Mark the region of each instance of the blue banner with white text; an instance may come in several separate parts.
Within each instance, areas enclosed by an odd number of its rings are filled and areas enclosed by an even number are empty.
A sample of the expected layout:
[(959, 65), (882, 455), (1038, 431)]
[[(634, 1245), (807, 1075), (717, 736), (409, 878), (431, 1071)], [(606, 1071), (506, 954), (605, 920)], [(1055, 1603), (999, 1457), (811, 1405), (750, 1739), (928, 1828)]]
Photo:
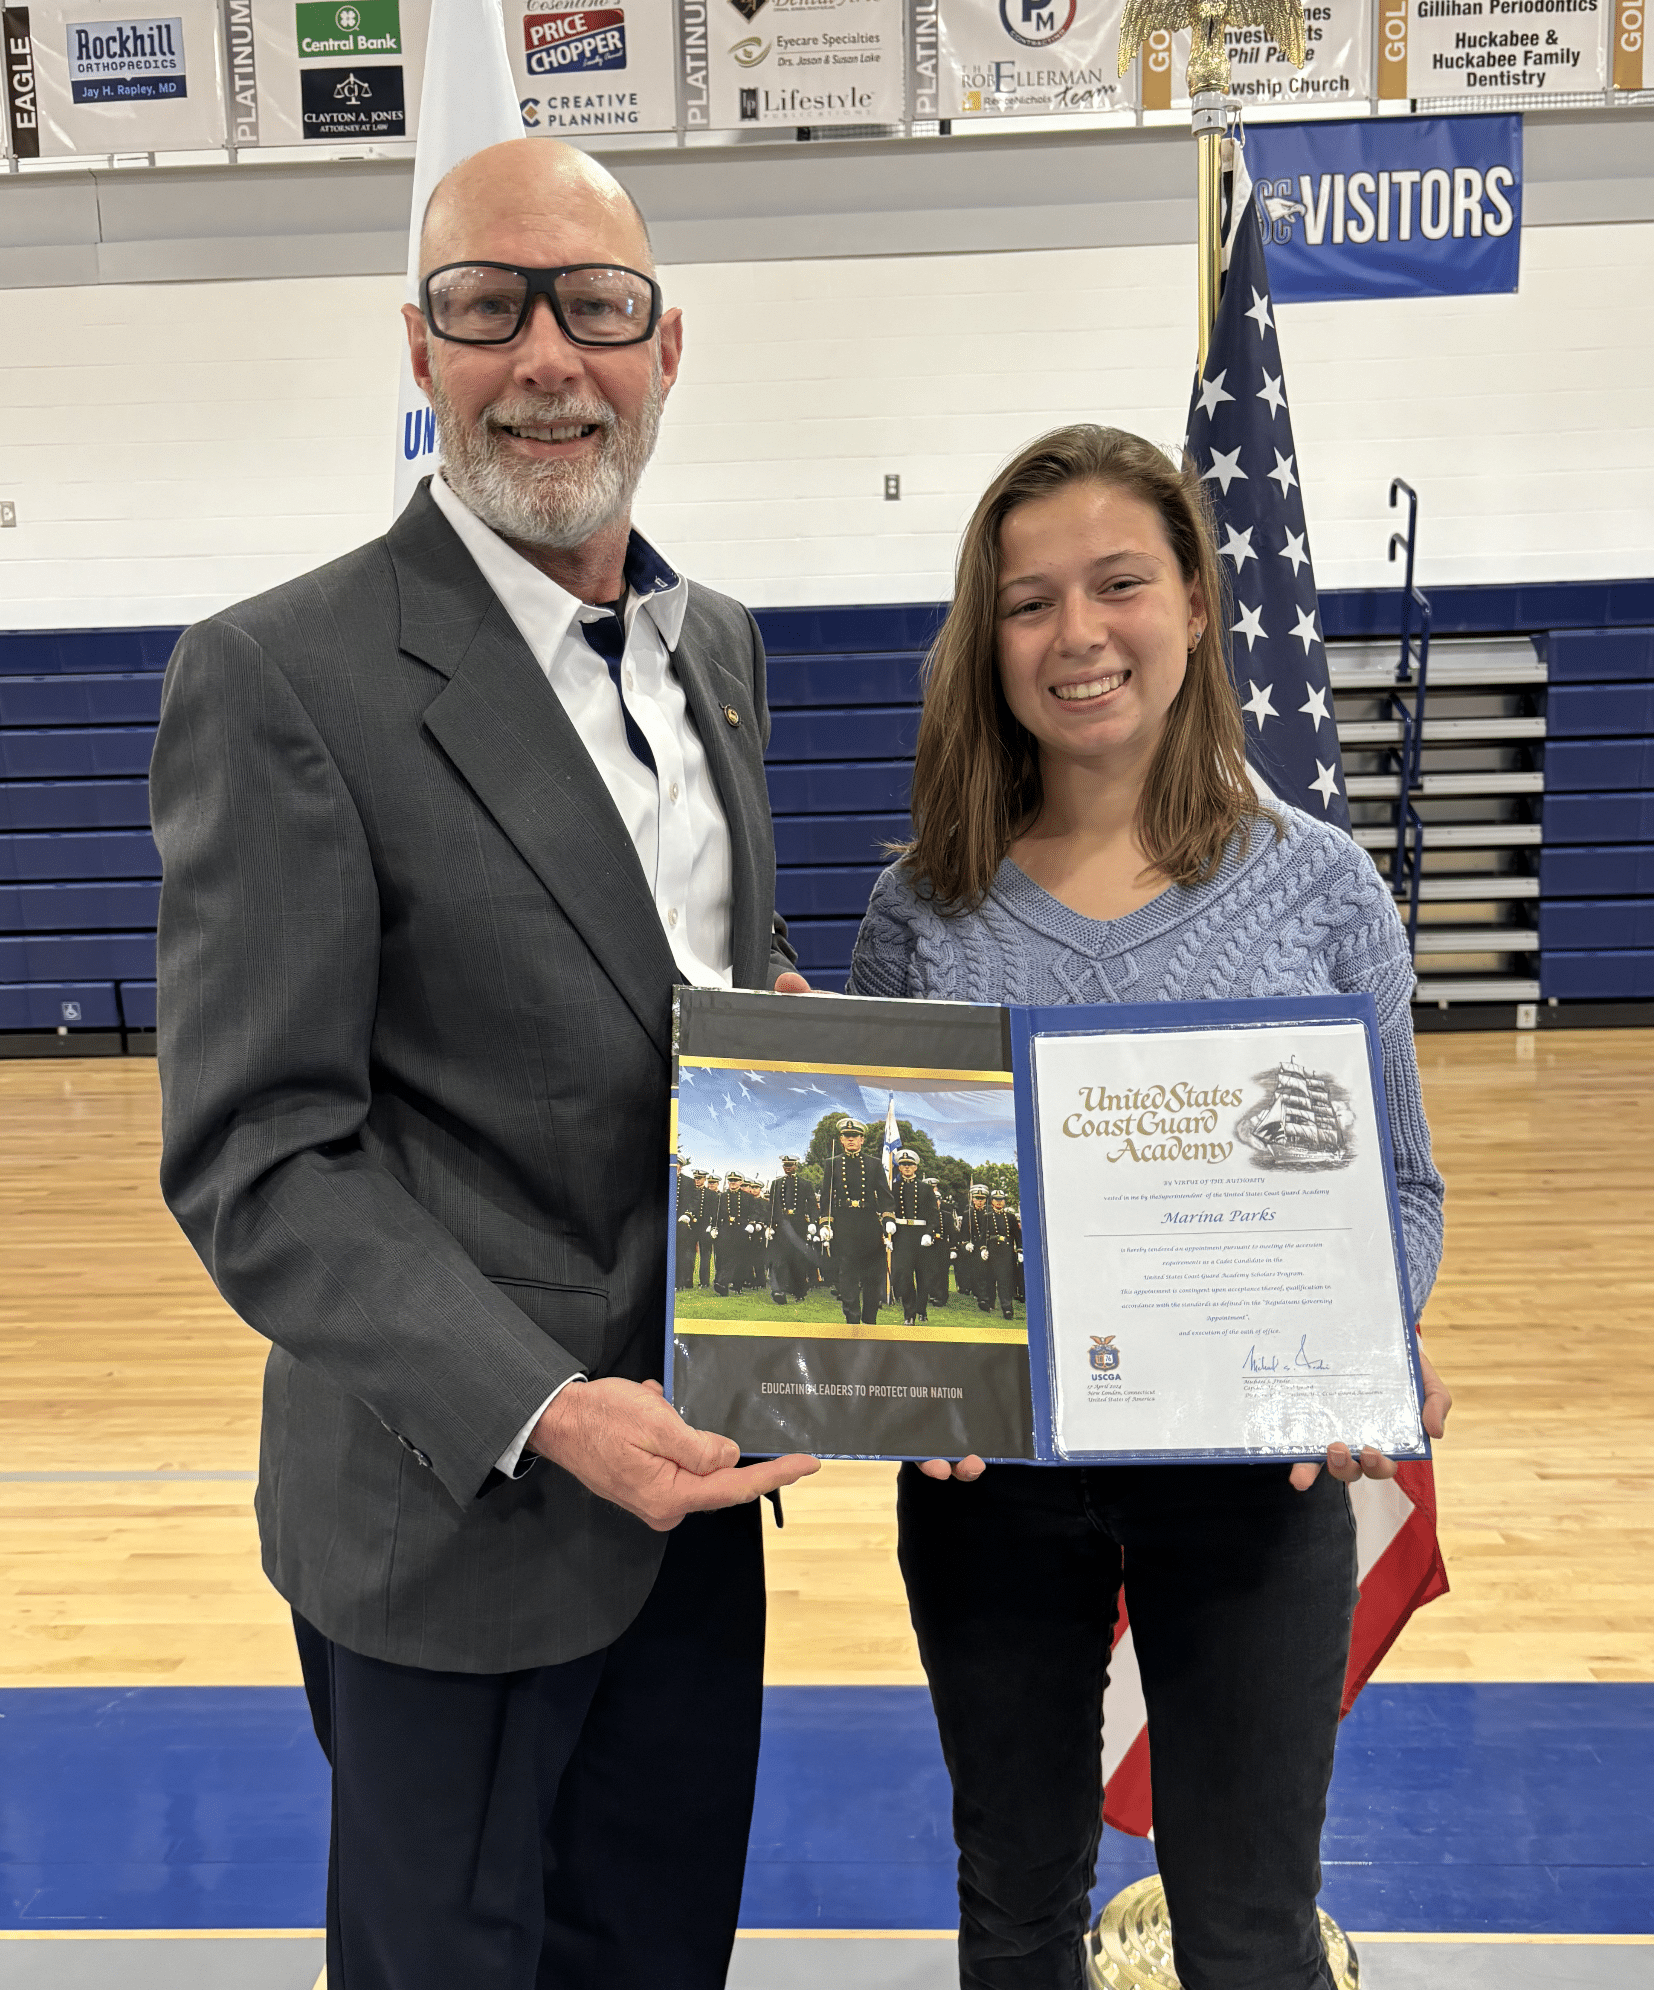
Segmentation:
[(1521, 224), (1522, 121), (1518, 115), (1473, 115), (1459, 117), (1366, 119), (1258, 125), (1247, 130), (1245, 161), (1255, 185), (1274, 302), (1510, 292), (1518, 288)]

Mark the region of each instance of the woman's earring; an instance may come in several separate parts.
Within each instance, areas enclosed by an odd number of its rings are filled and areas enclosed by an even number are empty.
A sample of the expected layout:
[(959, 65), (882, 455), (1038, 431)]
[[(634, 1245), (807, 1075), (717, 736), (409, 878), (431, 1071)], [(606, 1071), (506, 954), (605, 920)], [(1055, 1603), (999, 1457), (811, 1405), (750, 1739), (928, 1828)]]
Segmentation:
[(1192, 654), (1199, 644), (1205, 633), (1204, 627), (1193, 632), (1189, 645), (1189, 653)]

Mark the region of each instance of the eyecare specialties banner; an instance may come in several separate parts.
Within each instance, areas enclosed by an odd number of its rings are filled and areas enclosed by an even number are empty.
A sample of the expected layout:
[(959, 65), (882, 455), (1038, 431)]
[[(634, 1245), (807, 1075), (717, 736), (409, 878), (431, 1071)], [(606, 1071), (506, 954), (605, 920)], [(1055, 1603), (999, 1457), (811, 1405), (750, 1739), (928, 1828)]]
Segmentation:
[(1275, 302), (1505, 292), (1517, 290), (1520, 258), (1522, 134), (1519, 115), (1257, 124), (1247, 134), (1246, 157), (1265, 239), (1271, 289)]
[(228, 0), (232, 133), (239, 145), (326, 147), (401, 143), (416, 137), (430, 0)]
[(1122, 0), (941, 0), (938, 23), (940, 116), (951, 119), (1106, 112), (1131, 108), (1133, 69), (1125, 79), (1117, 75), (1118, 39), (1123, 10)]
[(195, 150), (223, 146), (226, 134), (219, 13), (212, 0), (168, 0), (166, 11), (152, 15), (136, 14), (127, 0), (32, 0), (32, 5), (7, 7), (4, 14), (9, 108), (14, 147), (20, 158)]
[(1610, 14), (1615, 0), (1379, 0), (1379, 97), (1388, 100), (1464, 96), (1490, 91), (1530, 98), (1539, 105), (1554, 95), (1601, 91), (1606, 85)]
[(506, 0), (506, 34), (526, 134), (581, 139), (605, 133), (673, 130), (676, 122), (675, 48), (672, 0), (613, 0), (602, 6), (573, 5), (564, 0)]
[(905, 21), (902, 0), (704, 0), (687, 0), (683, 11), (686, 113), (688, 125), (724, 130), (821, 125), (893, 125), (906, 116), (904, 68)]

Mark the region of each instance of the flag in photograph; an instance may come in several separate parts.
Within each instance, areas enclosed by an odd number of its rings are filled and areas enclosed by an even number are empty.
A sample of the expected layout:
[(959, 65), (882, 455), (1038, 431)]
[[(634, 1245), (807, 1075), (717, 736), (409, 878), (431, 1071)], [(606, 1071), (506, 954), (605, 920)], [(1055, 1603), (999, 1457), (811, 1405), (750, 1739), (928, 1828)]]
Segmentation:
[(1350, 822), (1300, 479), (1257, 212), (1243, 166), (1237, 191), (1237, 220), (1230, 237), (1227, 272), (1204, 371), (1191, 402), (1186, 445), (1213, 500), (1221, 554), (1234, 589), (1229, 665), (1245, 715), (1247, 760), (1282, 800), (1347, 831)]
[[(455, 164), (488, 146), (524, 135), (498, 0), (433, 0), (419, 116), (409, 242), (406, 301), (419, 303), (419, 239), (425, 210), (434, 188)], [(395, 453), (393, 512), (399, 516), (422, 479), (438, 464), (434, 413), (414, 379), (405, 340), (401, 353)]]
[[(1448, 1582), (1436, 1535), (1436, 1504), (1431, 1464), (1404, 1461), (1393, 1480), (1358, 1479), (1349, 1490), (1355, 1516), (1358, 1594), (1340, 1716), (1347, 1712), (1415, 1609), (1447, 1592)], [(1123, 1598), (1103, 1706), (1104, 1822), (1137, 1837), (1150, 1835), (1152, 1819), (1146, 1711), (1129, 1622)]]
[(887, 1183), (893, 1185), (896, 1174), (896, 1156), (902, 1144), (896, 1113), (893, 1093), (888, 1101), (883, 1140), (883, 1162)]

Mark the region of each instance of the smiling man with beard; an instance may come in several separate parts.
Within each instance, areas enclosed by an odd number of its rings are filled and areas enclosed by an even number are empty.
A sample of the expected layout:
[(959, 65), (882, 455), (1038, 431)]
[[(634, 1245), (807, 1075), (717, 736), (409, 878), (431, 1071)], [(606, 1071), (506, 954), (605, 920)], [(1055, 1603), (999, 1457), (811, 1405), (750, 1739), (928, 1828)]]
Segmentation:
[(438, 186), (425, 218), (421, 307), (407, 312), (415, 372), (435, 405), (444, 467), (380, 541), (189, 630), (170, 663), (150, 787), (164, 869), (159, 948), (164, 1193), (228, 1302), (269, 1341), (258, 1511), (266, 1572), (293, 1610), (308, 1699), (333, 1775), (327, 1978), (336, 1990), (713, 1990), (725, 1981), (741, 1887), (757, 1757), (765, 1610), (757, 1498), (815, 1468), (801, 1457), (739, 1467), (733, 1442), (686, 1426), (660, 1396), (673, 984), (802, 988), (774, 910), (774, 854), (762, 764), (768, 721), (761, 640), (744, 607), (685, 581), (630, 527), (630, 506), (682, 353), (680, 313), (664, 309), (641, 216), (615, 180), (573, 149), (527, 139), (474, 155)]

